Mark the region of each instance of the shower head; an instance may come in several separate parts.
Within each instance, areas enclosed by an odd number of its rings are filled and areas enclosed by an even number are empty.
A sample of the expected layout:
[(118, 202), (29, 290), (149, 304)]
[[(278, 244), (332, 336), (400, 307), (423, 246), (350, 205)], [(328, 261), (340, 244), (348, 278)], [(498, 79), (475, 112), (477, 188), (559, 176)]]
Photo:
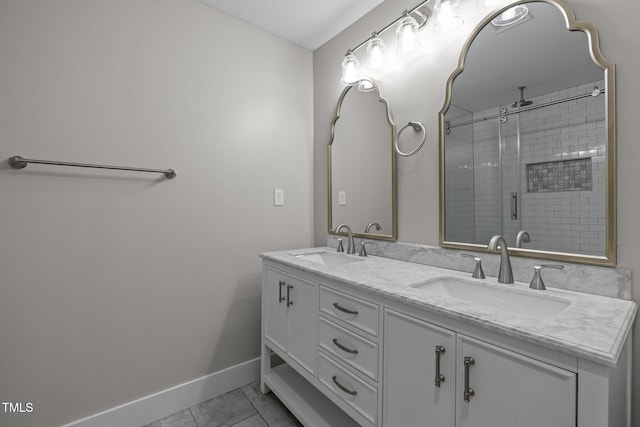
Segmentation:
[(524, 92), (525, 86), (521, 86), (520, 88), (519, 86), (520, 94), (520, 100), (513, 103), (511, 107), (513, 108), (520, 107), (520, 108), (526, 106), (532, 105), (534, 102), (530, 100), (525, 100), (524, 97)]

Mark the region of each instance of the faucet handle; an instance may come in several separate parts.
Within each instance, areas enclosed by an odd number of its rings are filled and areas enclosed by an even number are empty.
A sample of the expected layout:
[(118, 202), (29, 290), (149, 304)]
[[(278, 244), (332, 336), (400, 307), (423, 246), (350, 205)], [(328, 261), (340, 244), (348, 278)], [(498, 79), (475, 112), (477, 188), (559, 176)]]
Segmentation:
[(475, 278), (485, 279), (485, 275), (482, 266), (481, 262), (482, 260), (481, 258), (467, 253), (462, 253), (461, 256), (469, 258), (473, 258), (476, 263), (475, 268), (472, 274), (472, 277)]
[(364, 240), (360, 242), (359, 256), (364, 257), (368, 257), (366, 249), (365, 244), (372, 244), (375, 242), (371, 241), (364, 241)]
[(530, 288), (540, 290), (545, 290), (546, 288), (543, 281), (541, 274), (541, 270), (545, 268), (552, 268), (561, 270), (564, 269), (564, 265), (554, 264), (543, 264), (534, 266), (534, 275), (530, 283)]
[(338, 240), (337, 252), (344, 252), (344, 248), (342, 243), (342, 239), (340, 237)]

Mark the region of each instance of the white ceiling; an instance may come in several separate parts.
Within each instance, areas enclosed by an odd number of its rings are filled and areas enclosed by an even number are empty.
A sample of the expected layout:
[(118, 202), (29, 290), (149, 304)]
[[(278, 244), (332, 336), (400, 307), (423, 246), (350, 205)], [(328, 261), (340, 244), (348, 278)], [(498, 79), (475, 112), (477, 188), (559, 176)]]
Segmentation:
[(385, 0), (199, 0), (204, 3), (312, 51), (318, 48)]

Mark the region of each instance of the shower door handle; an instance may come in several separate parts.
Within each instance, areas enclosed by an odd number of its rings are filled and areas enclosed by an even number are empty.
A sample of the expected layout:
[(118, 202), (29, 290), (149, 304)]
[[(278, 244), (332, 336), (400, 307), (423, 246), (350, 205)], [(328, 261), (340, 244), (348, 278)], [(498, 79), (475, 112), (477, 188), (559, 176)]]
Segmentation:
[(517, 201), (518, 197), (517, 192), (511, 192), (511, 219), (513, 220), (517, 220), (518, 218), (518, 212)]

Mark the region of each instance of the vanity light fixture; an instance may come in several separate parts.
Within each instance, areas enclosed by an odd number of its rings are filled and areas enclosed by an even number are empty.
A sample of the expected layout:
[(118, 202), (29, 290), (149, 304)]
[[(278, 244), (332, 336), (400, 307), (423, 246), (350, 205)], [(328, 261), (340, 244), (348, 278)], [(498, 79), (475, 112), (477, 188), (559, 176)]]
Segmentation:
[(367, 50), (370, 68), (374, 70), (382, 69), (385, 64), (384, 52), (385, 46), (383, 39), (379, 37), (378, 33), (374, 32), (369, 40), (367, 47)]
[[(431, 9), (427, 6), (427, 3), (441, 0), (426, 0), (412, 9), (405, 10), (401, 16), (380, 30), (373, 33), (369, 38), (353, 48), (348, 50), (342, 62), (341, 84), (348, 86), (358, 85), (359, 90), (374, 89), (366, 87), (366, 78), (362, 84), (363, 77), (359, 69), (360, 63), (355, 55), (356, 51), (366, 45), (367, 47), (369, 69), (376, 71), (385, 67), (385, 43), (381, 36), (386, 31), (398, 23), (396, 32), (398, 39), (397, 44), (399, 52), (405, 53), (417, 50), (420, 46), (418, 39), (418, 33), (430, 20), (432, 13)], [(444, 0), (454, 8), (460, 0)], [(457, 17), (461, 25), (462, 21), (461, 17)]]
[(521, 21), (527, 17), (529, 13), (529, 11), (526, 5), (521, 4), (508, 9), (496, 17), (490, 22), (496, 27), (504, 27), (515, 24)]
[(360, 81), (359, 72), (359, 61), (355, 55), (353, 55), (352, 51), (348, 50), (342, 62), (341, 67), (342, 65), (341, 83), (346, 86), (351, 86), (356, 84)]
[(402, 18), (401, 18), (396, 32), (398, 40), (398, 51), (402, 53), (410, 53), (419, 49), (420, 48), (420, 44), (417, 39), (419, 25), (415, 18), (410, 15), (408, 11), (405, 11)]
[(464, 24), (464, 20), (460, 16), (456, 14), (454, 10), (460, 2), (457, 0), (437, 0), (436, 3), (434, 13), (436, 17), (436, 28), (442, 32), (449, 32), (459, 28)]

